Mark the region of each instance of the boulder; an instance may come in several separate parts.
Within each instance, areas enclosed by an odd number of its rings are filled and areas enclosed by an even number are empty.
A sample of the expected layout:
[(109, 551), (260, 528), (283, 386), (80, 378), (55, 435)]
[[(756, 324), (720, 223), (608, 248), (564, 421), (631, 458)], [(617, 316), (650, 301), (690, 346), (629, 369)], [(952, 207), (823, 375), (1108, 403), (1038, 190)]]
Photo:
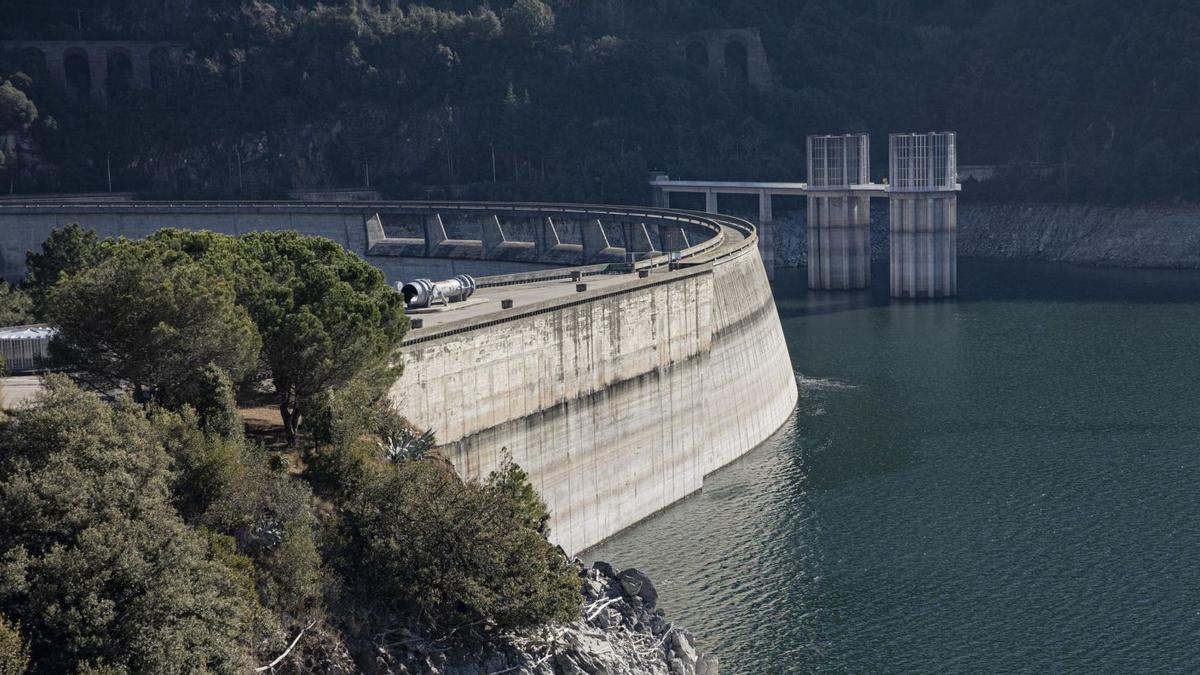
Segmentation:
[(645, 609), (652, 611), (656, 606), (658, 596), (656, 590), (651, 581), (647, 576), (636, 569), (631, 568), (622, 571), (618, 576), (624, 594), (631, 597), (636, 596), (640, 597), (643, 601)]
[(679, 658), (672, 658), (669, 662), (669, 668), (671, 675), (695, 675), (695, 671), (692, 667), (687, 665)]
[(696, 662), (696, 675), (719, 675), (719, 661), (717, 657), (710, 653), (706, 653)]
[(673, 651), (676, 657), (684, 661), (687, 666), (693, 666), (697, 663), (698, 657), (689, 634), (683, 630), (674, 630), (671, 635), (671, 642)]
[(597, 561), (592, 564), (592, 569), (597, 571), (609, 578), (617, 578), (618, 574), (611, 564), (601, 561)]
[(564, 652), (556, 655), (555, 660), (559, 670), (565, 675), (587, 675), (575, 660), (572, 655)]

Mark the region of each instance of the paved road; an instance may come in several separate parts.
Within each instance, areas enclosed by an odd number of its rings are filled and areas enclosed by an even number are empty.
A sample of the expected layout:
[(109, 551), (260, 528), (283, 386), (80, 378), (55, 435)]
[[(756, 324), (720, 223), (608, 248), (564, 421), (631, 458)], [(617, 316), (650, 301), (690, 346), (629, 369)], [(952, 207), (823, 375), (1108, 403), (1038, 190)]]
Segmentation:
[(20, 406), (31, 399), (41, 390), (40, 378), (36, 376), (10, 376), (0, 378), (0, 399), (5, 409), (12, 409)]
[[(455, 322), (502, 313), (500, 302), (505, 299), (513, 300), (515, 309), (547, 301), (574, 295), (576, 282), (569, 279), (558, 280), (494, 287), (481, 289), (468, 301), (447, 306), (409, 311), (410, 318), (422, 318), (424, 330)], [(604, 274), (585, 277), (582, 282), (587, 284), (587, 291), (597, 291), (626, 284), (639, 278), (635, 273), (622, 274)], [(745, 238), (739, 231), (729, 227), (724, 227), (725, 240), (723, 246), (688, 262), (705, 261), (739, 247)], [(666, 266), (651, 270), (651, 278), (670, 274)]]
[[(500, 303), (507, 298), (513, 300), (515, 309), (574, 294), (577, 283), (585, 283), (588, 291), (600, 290), (621, 285), (637, 279), (637, 274), (608, 274), (585, 277), (582, 282), (576, 282), (568, 279), (480, 289), (470, 300), (443, 307), (409, 311), (410, 318), (421, 318), (426, 329), (452, 322), (477, 318), (502, 311)], [(652, 276), (662, 273), (655, 271)]]

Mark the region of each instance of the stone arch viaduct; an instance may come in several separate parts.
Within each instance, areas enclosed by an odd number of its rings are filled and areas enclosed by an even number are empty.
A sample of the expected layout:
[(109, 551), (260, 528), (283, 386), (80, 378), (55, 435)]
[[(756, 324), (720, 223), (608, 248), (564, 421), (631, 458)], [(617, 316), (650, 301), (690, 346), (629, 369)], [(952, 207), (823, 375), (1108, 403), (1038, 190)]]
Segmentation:
[(485, 478), (509, 455), (526, 470), (552, 511), (552, 539), (571, 554), (586, 549), (702, 488), (705, 477), (763, 443), (792, 415), (798, 387), (752, 224), (733, 217), (660, 208), (530, 204), (357, 202), (353, 203), (85, 203), (0, 201), (0, 248), (9, 280), (23, 275), (24, 252), (36, 249), (54, 227), (77, 221), (105, 236), (141, 237), (167, 226), (232, 233), (281, 228), (332, 238), (383, 270), (392, 281), (476, 274), (479, 290), (466, 302), (410, 313), (416, 325), (401, 346), (404, 374), (389, 391), (394, 405), (416, 425), (435, 431), (442, 452), (465, 478)]
[(694, 66), (706, 70), (716, 78), (732, 82), (745, 82), (764, 92), (771, 91), (773, 82), (770, 68), (758, 29), (716, 29), (691, 33), (678, 40), (674, 46), (675, 54)]
[(182, 48), (181, 43), (122, 41), (0, 41), (0, 47), (14, 55), (19, 66), (32, 76), (45, 75), (75, 103), (105, 105), (111, 100), (120, 99), (133, 90), (154, 87), (157, 69), (179, 54)]

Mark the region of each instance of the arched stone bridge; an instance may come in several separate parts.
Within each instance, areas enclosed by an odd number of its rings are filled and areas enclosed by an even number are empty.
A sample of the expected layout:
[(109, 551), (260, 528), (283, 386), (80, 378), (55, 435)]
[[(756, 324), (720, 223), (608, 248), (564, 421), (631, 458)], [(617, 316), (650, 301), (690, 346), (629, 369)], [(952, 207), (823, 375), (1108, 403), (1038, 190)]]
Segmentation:
[(773, 77), (758, 29), (742, 29), (719, 29), (700, 31), (686, 35), (675, 43), (675, 53), (692, 65), (707, 71), (716, 78), (731, 82), (744, 82), (764, 92), (770, 92), (773, 86)]
[(72, 102), (82, 106), (91, 103), (103, 105), (110, 101), (122, 98), (135, 89), (146, 89), (155, 86), (156, 80), (182, 50), (182, 44), (168, 42), (112, 41), (0, 41), (0, 48), (15, 56), (18, 67), (34, 78), (46, 77), (65, 93)]

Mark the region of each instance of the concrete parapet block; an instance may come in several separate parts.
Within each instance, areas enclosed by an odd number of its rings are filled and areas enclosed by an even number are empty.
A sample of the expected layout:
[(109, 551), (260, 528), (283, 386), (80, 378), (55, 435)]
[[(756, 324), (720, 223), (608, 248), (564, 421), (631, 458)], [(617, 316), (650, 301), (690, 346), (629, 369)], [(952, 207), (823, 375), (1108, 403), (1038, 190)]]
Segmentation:
[(557, 228), (552, 218), (546, 217), (543, 222), (541, 232), (540, 251), (545, 252), (556, 251), (562, 244)]
[(482, 227), (482, 239), (486, 255), (490, 256), (494, 252), (503, 244), (507, 242), (507, 238), (500, 222), (498, 216), (492, 215), (491, 217), (485, 218)]
[(429, 257), (448, 257), (470, 259), (482, 259), (484, 255), (484, 245), (481, 240), (469, 239), (450, 239), (440, 214), (435, 212), (426, 216), (424, 220), (425, 234), (425, 254)]
[(387, 238), (383, 226), (380, 214), (376, 213), (365, 219), (365, 224), (367, 239), (367, 250), (369, 251), (377, 244), (381, 243)]
[(642, 222), (638, 222), (629, 225), (628, 252), (643, 254), (651, 254), (659, 252), (655, 247), (646, 225)]
[(558, 229), (552, 218), (546, 217), (542, 226), (538, 256), (539, 261), (547, 263), (560, 264), (583, 264), (585, 260), (584, 246), (580, 244), (568, 244), (562, 242)]
[(493, 215), (484, 220), (482, 228), (482, 243), (484, 251), (484, 257), (488, 259), (511, 260), (536, 260), (538, 255), (536, 242), (510, 240), (498, 216)]
[(582, 236), (585, 256), (590, 258), (601, 251), (610, 248), (610, 243), (606, 233), (600, 220), (595, 219), (584, 222), (582, 229)]
[(402, 238), (388, 237), (384, 229), (380, 213), (376, 213), (365, 219), (365, 226), (367, 242), (366, 255), (377, 256), (423, 256), (426, 252), (426, 244), (423, 239), (415, 238)]
[(426, 252), (431, 255), (437, 248), (445, 243), (449, 238), (440, 214), (436, 213), (426, 215), (424, 221)]
[(686, 231), (682, 226), (676, 225), (659, 225), (659, 235), (662, 248), (667, 251), (681, 251), (690, 247), (690, 243)]
[(625, 252), (624, 248), (612, 246), (602, 223), (599, 219), (593, 219), (583, 223), (582, 228), (583, 252), (585, 262), (590, 262), (599, 259), (609, 259), (617, 261), (623, 260)]

